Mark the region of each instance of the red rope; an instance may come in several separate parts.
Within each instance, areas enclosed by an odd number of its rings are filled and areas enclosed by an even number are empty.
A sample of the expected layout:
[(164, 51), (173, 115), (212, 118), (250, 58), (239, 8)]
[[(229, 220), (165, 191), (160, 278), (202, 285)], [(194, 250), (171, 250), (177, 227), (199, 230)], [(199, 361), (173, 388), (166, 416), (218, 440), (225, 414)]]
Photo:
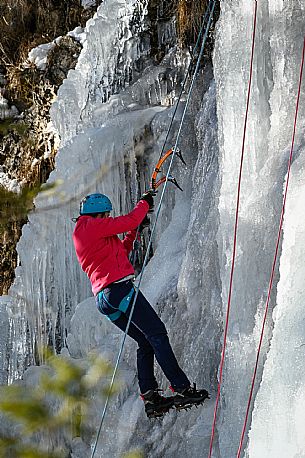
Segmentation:
[(302, 83), (305, 52), (305, 35), (304, 40), (300, 72), (298, 92), (297, 97), (295, 114), (291, 147), (289, 159), (286, 183), (280, 220), (275, 251), (269, 285), (267, 298), (266, 302), (261, 334), (257, 353), (256, 362), (253, 374), (250, 392), (248, 402), (245, 418), (237, 454), (237, 458), (239, 458), (242, 451), (242, 447), (247, 424), (253, 392), (257, 371), (260, 353), (262, 344), (269, 305), (273, 282), (278, 252), (281, 236), (288, 189), (293, 153), (295, 138), (300, 96)]
[(242, 172), (244, 155), (247, 125), (251, 91), (253, 68), (255, 42), (255, 38), (257, 18), (257, 0), (254, 0), (254, 14), (253, 25), (252, 44), (250, 64), (250, 72), (249, 77), (247, 98), (246, 111), (244, 123), (242, 146), (239, 174), (237, 196), (234, 233), (233, 249), (231, 270), (226, 318), (222, 351), (219, 372), (219, 378), (216, 401), (214, 411), (214, 416), (210, 441), (209, 458), (212, 456), (213, 442), (215, 433), (215, 429), (218, 405), (219, 404), (220, 392), (222, 380), (223, 370), (225, 355), (227, 336), (231, 303), (232, 288), (235, 263), (237, 240), (238, 217), (239, 213), (240, 196)]

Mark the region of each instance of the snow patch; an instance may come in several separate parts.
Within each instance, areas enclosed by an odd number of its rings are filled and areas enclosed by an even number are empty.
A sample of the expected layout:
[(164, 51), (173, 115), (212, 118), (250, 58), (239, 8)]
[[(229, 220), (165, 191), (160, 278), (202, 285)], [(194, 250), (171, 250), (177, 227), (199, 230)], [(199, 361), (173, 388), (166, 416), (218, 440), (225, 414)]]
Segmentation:
[(34, 48), (29, 52), (28, 57), (29, 62), (33, 63), (37, 68), (41, 70), (45, 70), (46, 68), (48, 55), (51, 50), (56, 46), (56, 42), (55, 41), (47, 43), (43, 44), (42, 44)]
[(67, 33), (67, 35), (72, 37), (73, 38), (77, 41), (79, 41), (83, 46), (86, 40), (86, 34), (83, 28), (79, 26), (74, 29), (74, 30)]
[(20, 181), (19, 183), (17, 179), (10, 179), (7, 175), (7, 174), (1, 171), (0, 172), (0, 186), (1, 186), (8, 190), (13, 192), (18, 193), (21, 191), (22, 184)]

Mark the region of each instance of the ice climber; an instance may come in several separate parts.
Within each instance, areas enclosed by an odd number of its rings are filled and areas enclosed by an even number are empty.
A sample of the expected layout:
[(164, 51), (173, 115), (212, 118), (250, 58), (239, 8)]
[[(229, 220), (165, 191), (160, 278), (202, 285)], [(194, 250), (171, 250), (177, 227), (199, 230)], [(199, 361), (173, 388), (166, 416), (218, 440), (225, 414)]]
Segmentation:
[[(110, 217), (112, 209), (112, 204), (108, 197), (98, 193), (89, 195), (80, 202), (80, 215), (77, 219), (73, 235), (74, 245), (79, 263), (90, 279), (98, 310), (105, 315), (121, 330), (125, 331), (136, 288), (133, 283), (135, 273), (133, 267), (128, 258), (133, 246), (136, 235), (136, 230), (146, 216), (149, 210), (153, 211), (153, 196), (152, 191), (145, 192), (133, 210), (124, 216)], [(141, 397), (145, 404), (145, 410), (148, 417), (158, 416), (164, 414), (173, 406), (179, 409), (186, 408), (193, 404), (201, 404), (208, 396), (207, 390), (196, 390), (196, 385), (191, 386), (189, 379), (179, 366), (170, 344), (165, 326), (143, 294), (139, 291), (128, 332), (129, 336), (137, 342), (137, 370)], [(154, 355), (166, 377), (170, 382), (173, 395), (168, 397), (161, 396), (154, 374)], [(127, 233), (122, 241), (117, 235)]]

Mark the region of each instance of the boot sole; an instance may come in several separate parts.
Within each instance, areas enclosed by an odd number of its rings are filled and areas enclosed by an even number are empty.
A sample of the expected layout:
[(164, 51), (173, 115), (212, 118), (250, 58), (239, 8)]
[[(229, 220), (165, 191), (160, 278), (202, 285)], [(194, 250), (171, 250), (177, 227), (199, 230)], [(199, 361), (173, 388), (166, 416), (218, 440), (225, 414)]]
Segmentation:
[(195, 401), (185, 401), (181, 400), (181, 402), (174, 402), (174, 406), (178, 411), (183, 410), (187, 410), (194, 406), (195, 406), (197, 409), (199, 405), (203, 405), (203, 404), (206, 399), (210, 399), (209, 395), (208, 395), (203, 398), (199, 400)]
[(146, 411), (146, 414), (148, 418), (155, 418), (162, 417), (167, 413), (168, 413), (170, 409), (174, 407), (174, 403), (172, 401), (168, 406), (164, 406), (161, 408), (157, 410), (152, 410)]

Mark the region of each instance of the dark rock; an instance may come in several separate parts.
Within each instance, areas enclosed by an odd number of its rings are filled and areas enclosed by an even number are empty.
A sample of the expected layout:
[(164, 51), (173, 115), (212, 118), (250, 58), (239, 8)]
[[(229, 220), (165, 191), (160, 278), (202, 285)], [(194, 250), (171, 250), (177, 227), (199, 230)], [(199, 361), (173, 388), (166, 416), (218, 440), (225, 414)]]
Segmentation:
[(75, 68), (82, 46), (80, 43), (73, 38), (69, 36), (64, 36), (60, 41), (48, 54), (46, 76), (49, 80), (52, 85), (57, 86), (61, 85), (63, 81), (66, 77), (69, 70)]

